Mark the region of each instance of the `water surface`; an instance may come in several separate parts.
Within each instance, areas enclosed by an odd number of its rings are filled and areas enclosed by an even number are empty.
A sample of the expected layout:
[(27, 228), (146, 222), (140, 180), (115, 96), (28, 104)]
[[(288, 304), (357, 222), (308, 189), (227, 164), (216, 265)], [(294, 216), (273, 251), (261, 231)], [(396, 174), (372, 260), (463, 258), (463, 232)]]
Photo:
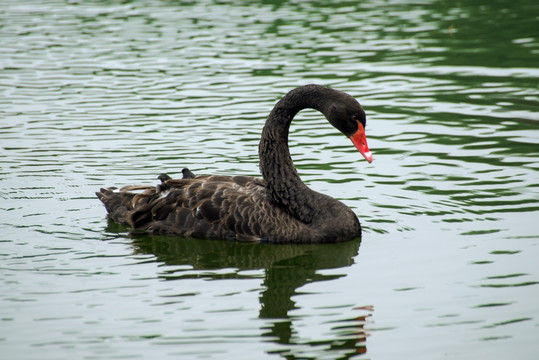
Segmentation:
[[(535, 359), (538, 322), (538, 192), (539, 134), (537, 6), (533, 1), (476, 2), (409, 1), (242, 1), (231, 3), (215, 1), (22, 1), (0, 3), (0, 202), (0, 353), (12, 359), (180, 358), (245, 359), (423, 359), (442, 358), (475, 359)], [(301, 176), (310, 187), (346, 202), (358, 215), (364, 228), (363, 238), (349, 243), (311, 246), (279, 246), (184, 239), (130, 234), (128, 229), (106, 221), (104, 208), (93, 194), (101, 186), (157, 183), (156, 176), (163, 171), (177, 176), (185, 165), (197, 173), (259, 175), (257, 149), (262, 124), (274, 103), (288, 90), (307, 83), (321, 83), (355, 95), (368, 112), (367, 136), (375, 161), (368, 165), (348, 141), (314, 111), (300, 112), (290, 131), (291, 153)]]

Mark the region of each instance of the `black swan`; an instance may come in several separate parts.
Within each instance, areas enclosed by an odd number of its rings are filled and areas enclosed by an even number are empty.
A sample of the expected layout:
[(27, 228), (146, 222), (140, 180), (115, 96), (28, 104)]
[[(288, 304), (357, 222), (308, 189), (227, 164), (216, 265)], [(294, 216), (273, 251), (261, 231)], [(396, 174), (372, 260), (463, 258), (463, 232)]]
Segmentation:
[(372, 162), (372, 155), (368, 148), (365, 135), (366, 118), (363, 108), (353, 97), (343, 92), (319, 85), (306, 85), (288, 92), (274, 107), (266, 121), (259, 145), (260, 167), (263, 179), (245, 176), (195, 175), (187, 169), (183, 169), (183, 179), (171, 179), (167, 174), (160, 174), (161, 185), (153, 186), (126, 186), (118, 191), (114, 188), (101, 189), (96, 195), (104, 203), (110, 219), (142, 231), (186, 237), (228, 239), (243, 241), (281, 243), (322, 243), (347, 241), (361, 236), (361, 228), (358, 218), (351, 209), (339, 201), (310, 189), (301, 180), (294, 166), (289, 152), (288, 141), (289, 127), (294, 116), (302, 109), (312, 108), (322, 112), (331, 124), (349, 138), (368, 162)]

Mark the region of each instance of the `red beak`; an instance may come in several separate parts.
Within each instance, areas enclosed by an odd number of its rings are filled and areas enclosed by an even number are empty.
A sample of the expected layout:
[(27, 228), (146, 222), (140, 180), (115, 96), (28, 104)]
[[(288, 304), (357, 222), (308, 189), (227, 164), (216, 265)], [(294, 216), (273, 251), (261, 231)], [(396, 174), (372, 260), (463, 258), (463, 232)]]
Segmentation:
[(358, 120), (358, 129), (350, 138), (353, 143), (365, 159), (370, 163), (373, 161), (373, 156), (368, 147), (364, 128), (362, 124)]

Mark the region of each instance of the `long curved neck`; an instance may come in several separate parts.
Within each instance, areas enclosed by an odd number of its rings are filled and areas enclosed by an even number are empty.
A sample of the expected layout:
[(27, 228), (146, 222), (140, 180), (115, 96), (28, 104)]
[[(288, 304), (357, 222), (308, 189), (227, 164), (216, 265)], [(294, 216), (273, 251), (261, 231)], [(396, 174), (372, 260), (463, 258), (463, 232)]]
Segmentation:
[(316, 199), (319, 194), (308, 188), (302, 181), (295, 168), (289, 152), (288, 141), (289, 127), (294, 116), (302, 109), (313, 108), (325, 114), (328, 110), (331, 89), (317, 85), (308, 85), (293, 90), (284, 96), (274, 107), (265, 123), (259, 146), (260, 167), (266, 186), (269, 200), (293, 216), (306, 223), (310, 223), (316, 212)]

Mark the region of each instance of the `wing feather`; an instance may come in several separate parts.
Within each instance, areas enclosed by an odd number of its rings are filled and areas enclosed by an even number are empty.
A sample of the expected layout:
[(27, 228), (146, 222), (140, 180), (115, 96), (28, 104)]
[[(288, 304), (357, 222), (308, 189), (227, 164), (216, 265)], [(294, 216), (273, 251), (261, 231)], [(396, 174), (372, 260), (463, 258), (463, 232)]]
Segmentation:
[[(188, 177), (181, 179), (171, 179), (167, 174), (160, 174), (161, 184), (156, 187), (146, 186), (127, 186), (116, 192), (111, 189), (102, 189), (97, 194), (106, 207), (111, 218), (118, 222), (131, 225), (133, 228), (155, 233), (172, 234), (189, 237), (232, 239), (243, 241), (259, 241), (272, 238), (285, 221), (290, 228), (290, 217), (267, 200), (265, 187), (262, 179), (245, 176), (236, 176), (232, 177), (219, 175)], [(300, 227), (306, 225), (298, 224), (293, 231), (301, 230)], [(136, 190), (144, 192), (138, 194), (132, 192)]]

